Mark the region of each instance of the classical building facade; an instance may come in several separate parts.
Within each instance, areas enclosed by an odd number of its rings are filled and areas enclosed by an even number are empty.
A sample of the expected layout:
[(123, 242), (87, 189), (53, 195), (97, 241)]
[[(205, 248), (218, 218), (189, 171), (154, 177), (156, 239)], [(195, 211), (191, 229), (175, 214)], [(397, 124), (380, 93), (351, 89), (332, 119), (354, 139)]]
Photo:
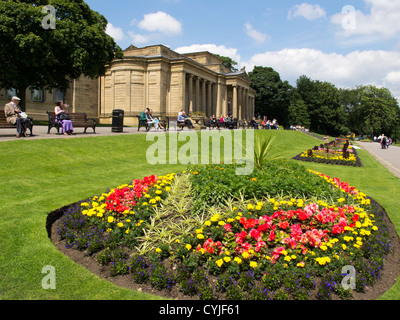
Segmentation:
[[(131, 46), (124, 51), (124, 60), (114, 60), (108, 68), (105, 75), (96, 79), (83, 78), (71, 82), (71, 86), (63, 95), (65, 103), (70, 104), (70, 112), (86, 112), (88, 116), (98, 119), (100, 123), (111, 123), (113, 110), (118, 109), (124, 110), (126, 124), (136, 124), (138, 115), (147, 107), (151, 109), (153, 114), (161, 117), (170, 116), (176, 116), (180, 110), (184, 110), (188, 113), (199, 112), (205, 113), (207, 117), (232, 114), (234, 118), (243, 119), (249, 119), (254, 116), (255, 92), (250, 86), (252, 82), (244, 70), (233, 72), (224, 66), (220, 58), (208, 52), (199, 52), (187, 54), (179, 54), (162, 45), (156, 45), (142, 48)], [(40, 102), (27, 101), (26, 112), (35, 119), (41, 120), (46, 118), (45, 112), (53, 108), (57, 97), (56, 91), (45, 94), (47, 98)], [(0, 92), (0, 103), (8, 101), (2, 98), (8, 95), (5, 89), (2, 96)], [(27, 97), (31, 96), (30, 92)]]

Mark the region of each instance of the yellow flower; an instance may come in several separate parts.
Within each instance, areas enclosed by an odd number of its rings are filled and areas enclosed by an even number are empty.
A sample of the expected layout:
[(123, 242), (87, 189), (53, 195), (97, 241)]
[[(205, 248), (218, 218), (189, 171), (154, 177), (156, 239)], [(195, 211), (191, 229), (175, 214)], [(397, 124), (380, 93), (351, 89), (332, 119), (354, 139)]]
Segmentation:
[(231, 258), (229, 257), (224, 257), (223, 260), (227, 263), (231, 261)]
[(187, 243), (186, 248), (188, 251), (191, 250), (192, 247), (189, 243), (188, 245)]
[(199, 240), (205, 239), (204, 238), (203, 234), (198, 234), (197, 237)]
[(218, 214), (217, 214), (213, 216), (210, 220), (213, 222), (217, 222), (219, 219), (220, 215)]
[(221, 259), (219, 260), (217, 260), (216, 263), (218, 267), (221, 267), (223, 264), (223, 260)]
[(161, 253), (163, 251), (159, 248), (157, 248), (156, 251), (157, 253)]
[(197, 229), (195, 230), (196, 234), (200, 234), (203, 233), (203, 229)]
[(129, 234), (130, 230), (130, 228), (129, 228), (124, 232), (127, 234)]
[(305, 264), (304, 262), (301, 262), (297, 264), (297, 267), (300, 267), (304, 268)]
[(206, 221), (204, 224), (204, 225), (209, 226), (211, 225), (211, 222), (210, 221)]
[(171, 187), (167, 186), (166, 188), (165, 186), (165, 191), (169, 192), (170, 190), (171, 192)]
[(162, 191), (161, 190), (157, 190), (154, 192), (158, 195), (162, 194)]
[(342, 249), (345, 250), (346, 250), (347, 246), (344, 244), (342, 244)]
[(290, 256), (285, 256), (284, 260), (289, 262), (290, 261), (292, 260)]
[(250, 267), (252, 268), (256, 268), (258, 266), (257, 262), (253, 261), (250, 262)]
[(109, 216), (107, 220), (109, 224), (110, 223), (113, 223), (114, 221), (114, 217), (110, 216)]
[(345, 201), (345, 198), (341, 198), (337, 200), (340, 204), (341, 203)]
[(239, 264), (243, 261), (238, 257), (235, 257), (234, 260), (234, 261)]
[(252, 204), (248, 204), (247, 209), (250, 210), (254, 210), (254, 208)]
[(250, 255), (249, 254), (248, 252), (244, 252), (243, 251), (242, 256), (244, 259), (248, 259)]
[(120, 228), (121, 228), (125, 225), (124, 224), (120, 222), (116, 224), (118, 225), (117, 226)]
[(262, 208), (262, 206), (257, 205), (256, 208), (257, 211), (260, 211)]

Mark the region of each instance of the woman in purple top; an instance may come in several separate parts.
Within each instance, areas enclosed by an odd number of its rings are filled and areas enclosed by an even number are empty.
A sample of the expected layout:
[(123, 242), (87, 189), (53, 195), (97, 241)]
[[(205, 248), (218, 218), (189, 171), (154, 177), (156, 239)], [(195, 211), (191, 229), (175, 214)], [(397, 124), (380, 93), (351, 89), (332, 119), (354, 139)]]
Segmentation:
[(55, 111), (56, 121), (61, 123), (62, 125), (62, 133), (65, 135), (71, 135), (74, 131), (73, 127), (72, 122), (69, 118), (64, 116), (64, 115), (68, 115), (68, 111), (67, 113), (63, 108), (62, 109), (63, 103), (60, 99), (56, 104), (54, 111)]

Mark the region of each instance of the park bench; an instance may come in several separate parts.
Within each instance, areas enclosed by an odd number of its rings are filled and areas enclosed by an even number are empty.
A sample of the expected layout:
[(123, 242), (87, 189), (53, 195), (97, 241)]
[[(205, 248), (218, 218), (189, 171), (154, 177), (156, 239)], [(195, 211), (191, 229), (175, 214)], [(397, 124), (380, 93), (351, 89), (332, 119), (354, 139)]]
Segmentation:
[(238, 123), (239, 128), (247, 129), (246, 128), (247, 124), (246, 123), (244, 120), (239, 120)]
[(219, 129), (219, 125), (218, 121), (214, 122), (215, 123), (210, 123), (210, 119), (206, 118), (203, 118), (203, 125), (207, 128), (215, 128)]
[[(135, 116), (138, 118), (138, 130), (139, 132), (141, 127), (142, 127), (146, 128), (146, 132), (148, 132), (150, 130), (151, 126), (149, 126), (147, 120), (142, 120), (140, 119), (140, 115)], [(165, 120), (163, 120), (159, 117), (155, 117), (159, 119), (159, 125), (160, 123), (163, 127), (165, 132), (167, 129), (167, 121)]]
[[(74, 128), (85, 128), (84, 133), (86, 133), (88, 127), (93, 129), (93, 133), (96, 133), (95, 130), (97, 122), (93, 119), (88, 118), (86, 113), (68, 113), (70, 119)], [(62, 128), (62, 126), (61, 122), (57, 121), (56, 122), (55, 112), (53, 112), (47, 111), (49, 124), (48, 125), (48, 132), (46, 133), (50, 134), (50, 131), (53, 127), (56, 128), (58, 134), (60, 134), (60, 128)]]
[[(0, 129), (5, 129), (16, 128), (16, 126), (7, 122), (7, 119), (4, 113), (0, 111)], [(28, 128), (30, 132), (30, 136), (33, 136), (33, 120), (32, 118), (28, 118), (27, 125), (27, 130)]]

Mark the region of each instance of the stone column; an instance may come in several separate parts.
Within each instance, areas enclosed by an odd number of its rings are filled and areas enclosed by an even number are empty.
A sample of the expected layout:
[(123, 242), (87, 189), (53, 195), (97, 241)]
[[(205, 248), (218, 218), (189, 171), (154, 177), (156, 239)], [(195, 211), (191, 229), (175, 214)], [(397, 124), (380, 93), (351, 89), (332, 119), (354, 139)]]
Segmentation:
[(207, 110), (206, 115), (209, 117), (213, 116), (212, 115), (212, 84), (211, 82), (207, 82), (208, 89), (207, 98)]
[(225, 118), (228, 113), (228, 86), (226, 85), (223, 86), (224, 94), (223, 105), (223, 109), (222, 111)]
[(189, 91), (188, 95), (189, 101), (189, 113), (193, 112), (193, 75), (191, 74), (188, 75), (189, 85)]
[(220, 117), (222, 112), (221, 99), (221, 86), (220, 79), (218, 79), (217, 86), (217, 94), (216, 111), (216, 117), (218, 118)]
[(240, 118), (238, 111), (238, 92), (237, 87), (235, 84), (233, 87), (233, 95), (232, 110), (233, 118)]
[(199, 111), (200, 109), (200, 78), (198, 77), (196, 77), (196, 98), (195, 102), (194, 111)]
[(206, 80), (204, 79), (202, 79), (202, 94), (201, 101), (202, 99), (200, 111), (206, 113), (207, 113), (206, 96)]

